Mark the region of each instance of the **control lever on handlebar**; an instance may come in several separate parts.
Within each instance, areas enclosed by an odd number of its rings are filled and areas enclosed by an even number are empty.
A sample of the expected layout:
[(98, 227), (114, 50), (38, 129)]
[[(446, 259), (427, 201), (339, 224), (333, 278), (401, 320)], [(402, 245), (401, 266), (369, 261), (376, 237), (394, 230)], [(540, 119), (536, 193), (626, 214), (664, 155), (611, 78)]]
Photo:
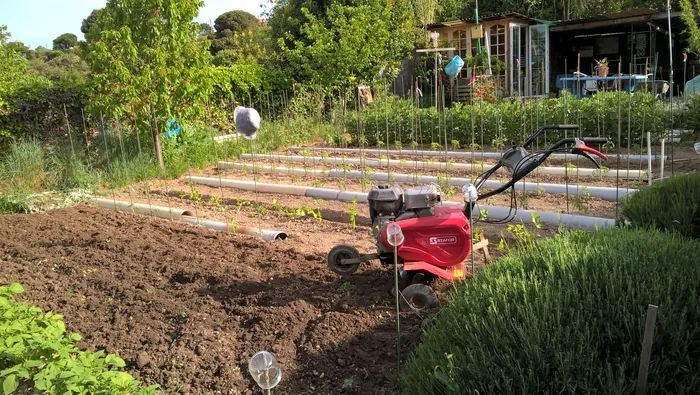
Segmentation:
[(576, 138), (574, 146), (571, 152), (574, 154), (583, 156), (592, 162), (596, 167), (596, 168), (600, 169), (600, 164), (594, 159), (589, 155), (592, 154), (597, 156), (604, 160), (608, 160), (608, 156), (607, 156), (599, 151), (587, 146), (583, 140)]

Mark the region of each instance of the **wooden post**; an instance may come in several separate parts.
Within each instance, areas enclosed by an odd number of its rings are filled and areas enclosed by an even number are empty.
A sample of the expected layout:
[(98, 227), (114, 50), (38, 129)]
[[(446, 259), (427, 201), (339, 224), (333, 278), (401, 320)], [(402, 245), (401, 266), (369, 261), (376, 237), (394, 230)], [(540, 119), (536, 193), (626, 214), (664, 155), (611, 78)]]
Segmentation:
[(645, 325), (644, 335), (640, 360), (640, 364), (636, 391), (636, 395), (646, 395), (647, 391), (647, 382), (650, 359), (656, 320), (658, 306), (649, 304), (648, 307)]
[(164, 173), (165, 169), (161, 144), (158, 131), (156, 125), (155, 113), (154, 115), (152, 104), (150, 105), (152, 121), (151, 126), (152, 134), (154, 141), (154, 145), (157, 159), (159, 166)]

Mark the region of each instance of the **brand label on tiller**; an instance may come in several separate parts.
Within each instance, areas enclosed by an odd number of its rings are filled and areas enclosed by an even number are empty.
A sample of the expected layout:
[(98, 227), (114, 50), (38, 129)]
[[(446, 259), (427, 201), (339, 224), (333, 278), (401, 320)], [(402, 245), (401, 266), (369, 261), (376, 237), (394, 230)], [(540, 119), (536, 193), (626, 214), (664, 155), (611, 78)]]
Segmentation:
[(441, 237), (431, 237), (429, 240), (430, 245), (446, 245), (457, 244), (457, 237), (455, 236), (445, 236)]

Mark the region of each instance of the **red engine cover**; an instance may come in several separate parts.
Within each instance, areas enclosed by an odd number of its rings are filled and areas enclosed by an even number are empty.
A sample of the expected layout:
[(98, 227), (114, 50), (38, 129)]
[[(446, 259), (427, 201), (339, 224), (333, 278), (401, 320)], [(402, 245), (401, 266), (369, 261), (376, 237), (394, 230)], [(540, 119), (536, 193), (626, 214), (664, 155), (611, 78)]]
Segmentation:
[[(405, 237), (404, 242), (398, 249), (398, 255), (406, 261), (421, 261), (441, 267), (450, 267), (462, 263), (469, 255), (471, 251), (471, 232), (469, 223), (460, 206), (451, 206), (447, 207), (438, 207), (434, 209), (435, 215), (431, 217), (415, 218), (396, 222), (400, 226)], [(386, 225), (381, 232), (381, 243), (386, 249), (393, 250), (387, 239)]]

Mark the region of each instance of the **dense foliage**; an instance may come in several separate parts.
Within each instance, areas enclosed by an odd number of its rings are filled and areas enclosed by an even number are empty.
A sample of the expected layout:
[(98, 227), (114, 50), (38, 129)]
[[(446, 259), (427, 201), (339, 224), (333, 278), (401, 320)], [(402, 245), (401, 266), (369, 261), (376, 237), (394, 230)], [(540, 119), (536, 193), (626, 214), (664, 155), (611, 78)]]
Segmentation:
[[(377, 135), (382, 144), (386, 144), (386, 129), (390, 130), (388, 145), (392, 145), (397, 141), (407, 144), (414, 142), (427, 145), (437, 141), (444, 146), (444, 135), (450, 144), (454, 139), (466, 146), (476, 144), (481, 147), (485, 145), (500, 145), (492, 142), (497, 139), (504, 143), (521, 142), (539, 127), (546, 124), (569, 123), (581, 124), (582, 136), (603, 136), (611, 138), (614, 144), (618, 144), (618, 110), (621, 114), (620, 141), (625, 148), (628, 141), (633, 145), (641, 143), (640, 138), (650, 131), (655, 140), (665, 131), (668, 124), (668, 107), (649, 94), (639, 93), (634, 94), (611, 92), (605, 92), (590, 98), (578, 100), (569, 95), (551, 99), (526, 101), (523, 105), (520, 101), (504, 101), (493, 103), (480, 101), (473, 105), (455, 104), (440, 115), (434, 107), (417, 109), (416, 103), (409, 99), (399, 99), (391, 97), (386, 100), (379, 100), (361, 111), (350, 111), (346, 117), (346, 128), (354, 138), (354, 142), (359, 143), (358, 139), (363, 135), (365, 144), (377, 145)], [(564, 136), (548, 133), (546, 137), (551, 141)]]
[(14, 300), (14, 295), (24, 292), (19, 283), (8, 286), (0, 286), (0, 339), (0, 378), (3, 394), (9, 394), (20, 388), (26, 393), (61, 394), (72, 393), (89, 394), (155, 394), (159, 386), (144, 387), (129, 374), (120, 370), (126, 366), (125, 361), (113, 354), (107, 354), (103, 351), (92, 352), (80, 350), (77, 346), (82, 337), (75, 333), (68, 334), (61, 316), (50, 312), (44, 314), (40, 309)]
[(78, 44), (78, 39), (76, 35), (71, 33), (64, 33), (53, 40), (53, 49), (56, 50), (67, 51), (77, 46)]
[(334, 1), (325, 6), (310, 0), (289, 0), (278, 2), (273, 9), (269, 23), (273, 39), (281, 52), (283, 61), (280, 66), (285, 73), (300, 81), (330, 90), (345, 86), (350, 82), (354, 84), (371, 82), (383, 75), (396, 75), (400, 61), (409, 54), (417, 39), (412, 11), (407, 2), (389, 0)]
[(654, 184), (650, 187), (643, 189), (636, 193), (624, 204), (622, 213), (624, 217), (636, 226), (659, 229), (669, 231), (674, 231), (691, 238), (700, 239), (700, 172), (687, 175), (676, 176)]
[(700, 297), (697, 286), (700, 281), (700, 268), (697, 264), (700, 242), (655, 231), (611, 229), (592, 233), (565, 233), (508, 256), (471, 280), (460, 284), (450, 296), (448, 306), (443, 308), (424, 334), (423, 341), (407, 365), (401, 381), (402, 392), (408, 394), (612, 393), (617, 394), (633, 393), (636, 385), (647, 306), (653, 304), (659, 306), (648, 381), (648, 393), (661, 394), (696, 393), (700, 391)]
[[(667, 2), (663, 0), (613, 0), (607, 1), (587, 0), (493, 0), (479, 2), (479, 13), (483, 15), (506, 12), (517, 12), (535, 18), (547, 20), (564, 20), (586, 18), (604, 14), (614, 13), (636, 8), (649, 8), (662, 11), (666, 9)], [(433, 3), (435, 20), (440, 21), (452, 20), (474, 16), (474, 1), (445, 0)], [(678, 0), (671, 1), (672, 8), (676, 9)], [(424, 0), (415, 0), (419, 4), (432, 2)]]
[(202, 1), (162, 0), (157, 1), (137, 0), (110, 0), (97, 18), (95, 24), (87, 34), (87, 44), (83, 49), (83, 57), (90, 66), (94, 93), (88, 107), (94, 115), (103, 115), (109, 119), (121, 117), (122, 121), (140, 130), (149, 130), (153, 117), (160, 118), (173, 117), (180, 120), (192, 120), (203, 116), (206, 97), (212, 92), (212, 83), (208, 42), (197, 40), (199, 25), (193, 22)]

